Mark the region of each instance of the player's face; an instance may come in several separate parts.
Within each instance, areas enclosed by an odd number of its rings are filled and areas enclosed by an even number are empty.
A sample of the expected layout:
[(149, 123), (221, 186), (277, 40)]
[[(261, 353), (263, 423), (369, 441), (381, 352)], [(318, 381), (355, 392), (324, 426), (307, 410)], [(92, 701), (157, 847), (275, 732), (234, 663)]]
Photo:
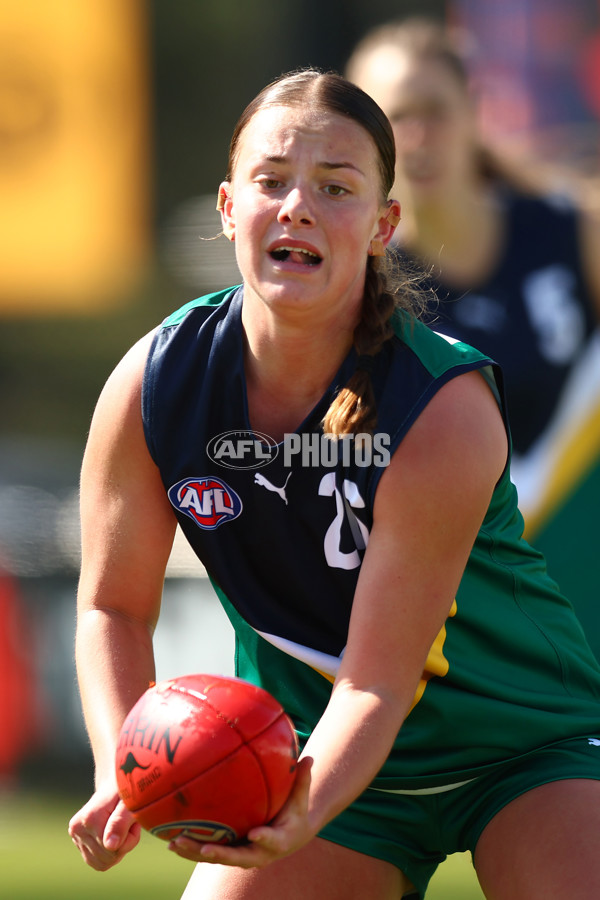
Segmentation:
[(369, 244), (383, 229), (387, 238), (386, 207), (382, 197), (377, 150), (371, 136), (356, 122), (338, 114), (301, 107), (276, 106), (256, 113), (242, 133), (232, 181), (223, 188), (228, 195), (223, 212), (225, 227), (233, 228), (238, 263), (247, 291), (269, 305), (277, 304), (278, 309), (310, 310), (331, 316), (356, 312), (362, 299)]
[[(473, 110), (470, 98), (456, 77), (444, 63), (437, 60), (419, 60), (391, 50), (385, 61), (381, 59), (376, 70), (373, 66), (365, 67), (361, 87), (375, 99), (391, 121), (396, 142), (397, 158), (396, 170), (398, 189), (416, 202), (430, 200), (446, 191), (456, 191), (470, 179), (474, 170), (475, 125)], [(386, 72), (386, 77), (382, 79), (379, 64)]]

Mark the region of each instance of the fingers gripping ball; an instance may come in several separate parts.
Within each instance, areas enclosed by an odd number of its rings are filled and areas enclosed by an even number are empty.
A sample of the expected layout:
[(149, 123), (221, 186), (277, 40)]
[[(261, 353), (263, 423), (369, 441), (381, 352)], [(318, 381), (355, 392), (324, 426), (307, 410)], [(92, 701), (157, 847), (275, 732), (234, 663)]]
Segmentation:
[(297, 739), (291, 721), (277, 701), (265, 690), (237, 678), (196, 674), (164, 681), (148, 689), (134, 706), (122, 727), (116, 757), (116, 770), (120, 797), (142, 827), (163, 839), (170, 840), (181, 833), (204, 842), (231, 843), (242, 840), (251, 828), (269, 822), (285, 803), (294, 781), (298, 751)]

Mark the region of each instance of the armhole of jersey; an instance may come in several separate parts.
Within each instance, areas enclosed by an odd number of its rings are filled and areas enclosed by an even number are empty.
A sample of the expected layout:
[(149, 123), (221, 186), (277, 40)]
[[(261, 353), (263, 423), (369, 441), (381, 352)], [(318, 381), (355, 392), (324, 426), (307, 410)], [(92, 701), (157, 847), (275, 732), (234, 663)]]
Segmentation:
[(512, 439), (508, 419), (508, 415), (504, 393), (498, 379), (502, 378), (501, 370), (497, 366), (487, 365), (478, 369), (479, 372), (489, 386), (494, 397), (498, 405), (503, 421), (507, 437), (508, 444), (507, 459), (501, 475), (498, 481), (501, 481), (510, 465), (512, 453)]
[(156, 329), (146, 360), (142, 384), (142, 418), (145, 438), (149, 453), (154, 462), (158, 465), (158, 449), (154, 438), (155, 430), (155, 409), (157, 370), (161, 365), (160, 350), (158, 362), (156, 358), (159, 341), (163, 340), (166, 333), (172, 333), (173, 329), (182, 324), (188, 315), (197, 310), (204, 308), (206, 317), (211, 315), (215, 310), (223, 305), (242, 289), (240, 284), (223, 290), (194, 299), (166, 317)]
[(486, 365), (477, 370), (482, 376), (490, 388), (494, 396), (502, 414), (504, 414), (503, 402), (494, 373), (493, 367), (490, 365)]
[(153, 430), (152, 426), (153, 418), (154, 394), (154, 375), (152, 369), (152, 363), (157, 343), (164, 326), (160, 326), (156, 331), (150, 346), (145, 365), (142, 382), (141, 409), (144, 434), (149, 453), (154, 462), (157, 463), (157, 456), (156, 449), (153, 438)]
[[(508, 450), (506, 463), (499, 481), (505, 476), (507, 469), (509, 469), (512, 452), (512, 440), (508, 420), (501, 369), (490, 361), (482, 361), (483, 365), (475, 363), (470, 364), (450, 370), (446, 370), (441, 377), (436, 380), (434, 391), (428, 391), (421, 399), (421, 403), (416, 406), (413, 411), (414, 415), (408, 425), (400, 430), (390, 449), (392, 456), (407, 432), (437, 391), (452, 378), (469, 371), (479, 371), (489, 386), (498, 405), (505, 427), (508, 443)], [(368, 490), (371, 503), (374, 503), (375, 495), (383, 469), (377, 468), (370, 480)]]

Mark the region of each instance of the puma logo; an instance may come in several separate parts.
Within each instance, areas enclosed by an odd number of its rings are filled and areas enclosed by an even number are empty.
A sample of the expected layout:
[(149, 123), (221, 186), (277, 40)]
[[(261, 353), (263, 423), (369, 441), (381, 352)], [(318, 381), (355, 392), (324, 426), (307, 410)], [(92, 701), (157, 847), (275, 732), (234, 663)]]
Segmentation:
[(600, 747), (600, 739), (594, 738), (589, 738), (588, 741), (589, 745), (598, 746)]
[(264, 476), (261, 473), (257, 472), (254, 478), (255, 483), (266, 488), (268, 490), (277, 493), (287, 506), (288, 502), (286, 494), (286, 487), (292, 472), (289, 473), (282, 488), (274, 485)]

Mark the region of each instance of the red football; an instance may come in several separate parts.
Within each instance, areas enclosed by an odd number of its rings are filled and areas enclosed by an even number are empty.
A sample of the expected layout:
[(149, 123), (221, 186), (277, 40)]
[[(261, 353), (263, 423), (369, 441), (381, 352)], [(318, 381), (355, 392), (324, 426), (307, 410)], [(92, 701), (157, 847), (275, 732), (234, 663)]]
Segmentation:
[(295, 777), (298, 743), (291, 721), (277, 701), (267, 691), (238, 678), (195, 674), (164, 681), (148, 689), (133, 707), (122, 726), (116, 756), (116, 771), (120, 796), (142, 827), (168, 841), (182, 832), (202, 842), (232, 843), (242, 840), (251, 828), (268, 822), (276, 816), (288, 797)]

